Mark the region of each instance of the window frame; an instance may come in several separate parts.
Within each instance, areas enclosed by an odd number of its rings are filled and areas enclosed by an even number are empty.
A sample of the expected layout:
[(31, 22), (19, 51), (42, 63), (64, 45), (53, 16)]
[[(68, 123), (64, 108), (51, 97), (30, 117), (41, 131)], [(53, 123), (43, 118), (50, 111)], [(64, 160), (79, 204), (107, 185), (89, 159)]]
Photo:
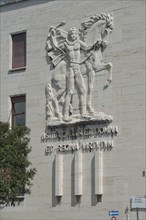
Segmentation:
[[(15, 123), (15, 119), (14, 118), (19, 115), (24, 115), (25, 122), (24, 125), (22, 123), (22, 126), (27, 126), (26, 125), (26, 94), (18, 94), (20, 95), (10, 96), (11, 106), (11, 114), (10, 121), (11, 127), (18, 126), (19, 126), (19, 125)], [(13, 112), (13, 105), (16, 103), (21, 103), (23, 102), (25, 103), (25, 107), (24, 112), (14, 113)]]
[[(24, 70), (26, 69), (27, 61), (27, 31), (25, 30), (20, 31), (11, 33), (10, 32), (9, 39), (10, 50), (9, 57), (9, 71), (12, 71), (10, 72), (15, 71)], [(24, 32), (25, 34), (25, 55), (24, 53), (25, 65), (21, 67), (19, 67), (13, 68), (12, 64), (13, 66), (13, 41), (12, 37), (15, 35), (23, 34)]]

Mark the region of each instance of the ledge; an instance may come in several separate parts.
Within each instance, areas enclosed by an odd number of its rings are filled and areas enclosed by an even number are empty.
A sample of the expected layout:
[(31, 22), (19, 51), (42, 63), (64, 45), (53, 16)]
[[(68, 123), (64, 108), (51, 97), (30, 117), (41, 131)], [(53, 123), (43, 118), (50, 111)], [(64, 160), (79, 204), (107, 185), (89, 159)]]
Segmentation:
[[(28, 3), (32, 1), (28, 0), (0, 0), (0, 7), (4, 7), (2, 6), (13, 4), (24, 1), (28, 1)], [(56, 1), (54, 0), (36, 0), (35, 3), (36, 4), (41, 4), (48, 1)]]
[(26, 65), (25, 67), (16, 68), (12, 69), (9, 69), (9, 72), (14, 72), (17, 71), (15, 72), (21, 71), (25, 71), (26, 69)]
[(67, 120), (60, 120), (56, 118), (50, 118), (47, 122), (47, 126), (50, 127), (66, 126), (75, 125), (90, 124), (99, 123), (97, 124), (107, 123), (111, 123), (113, 121), (113, 117), (102, 112), (98, 112), (93, 115), (84, 115), (86, 116), (75, 115), (71, 118), (70, 118)]
[(27, 1), (25, 0), (0, 0), (0, 7), (6, 5), (16, 3), (22, 1)]

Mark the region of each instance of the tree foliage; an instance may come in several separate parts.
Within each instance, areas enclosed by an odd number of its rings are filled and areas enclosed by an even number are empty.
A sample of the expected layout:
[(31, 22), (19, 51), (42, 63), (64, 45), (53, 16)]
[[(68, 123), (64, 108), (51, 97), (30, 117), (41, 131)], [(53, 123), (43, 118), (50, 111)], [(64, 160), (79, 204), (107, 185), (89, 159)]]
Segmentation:
[(18, 196), (26, 194), (30, 194), (30, 189), (32, 185), (32, 180), (36, 172), (36, 169), (31, 166), (31, 162), (28, 159), (28, 155), (31, 151), (31, 147), (29, 145), (29, 140), (30, 142), (29, 135), (30, 131), (31, 130), (26, 127), (22, 126), (16, 126), (11, 129), (9, 129), (9, 124), (7, 123), (0, 122), (0, 202), (3, 203), (8, 203), (11, 201), (15, 201), (15, 200)]

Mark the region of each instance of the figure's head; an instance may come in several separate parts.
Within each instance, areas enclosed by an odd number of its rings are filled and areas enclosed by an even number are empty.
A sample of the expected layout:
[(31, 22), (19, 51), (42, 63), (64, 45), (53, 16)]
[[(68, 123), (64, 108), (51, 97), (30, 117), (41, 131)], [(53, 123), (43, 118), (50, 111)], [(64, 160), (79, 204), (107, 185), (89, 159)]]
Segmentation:
[(77, 38), (77, 31), (75, 27), (71, 28), (68, 32), (68, 39), (71, 41), (75, 41)]

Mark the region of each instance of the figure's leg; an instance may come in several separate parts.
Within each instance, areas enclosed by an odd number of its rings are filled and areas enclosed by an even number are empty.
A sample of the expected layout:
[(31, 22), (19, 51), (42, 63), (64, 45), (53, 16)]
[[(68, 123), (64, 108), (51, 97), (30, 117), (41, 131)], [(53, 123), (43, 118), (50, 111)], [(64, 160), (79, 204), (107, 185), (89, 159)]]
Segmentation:
[(75, 80), (77, 85), (78, 93), (79, 91), (80, 101), (79, 99), (80, 103), (80, 113), (81, 115), (85, 115), (86, 113), (86, 92), (85, 83), (83, 78), (79, 70), (78, 71), (76, 75)]
[(104, 88), (105, 89), (108, 87), (112, 80), (112, 63), (108, 63), (105, 65), (108, 72), (108, 75)]
[(64, 120), (68, 120), (69, 116), (70, 100), (71, 100), (71, 93), (67, 93), (65, 99), (64, 112)]
[(104, 90), (105, 89), (108, 87), (112, 80), (112, 63), (102, 63), (97, 67), (99, 68), (95, 69), (95, 72), (99, 72), (105, 70), (109, 71), (108, 72), (108, 76), (106, 82), (104, 86)]
[(107, 65), (107, 69), (109, 74), (108, 75), (107, 81), (109, 81), (109, 84), (112, 80), (112, 71), (113, 67), (112, 63), (108, 63)]
[(62, 118), (62, 114), (60, 112), (57, 99), (55, 98), (53, 101), (55, 112), (56, 115), (58, 119), (61, 119)]
[(92, 99), (93, 86), (94, 82), (94, 77), (95, 73), (94, 70), (90, 70), (92, 71), (88, 72), (88, 87), (87, 102), (87, 109), (89, 112), (90, 113), (94, 113), (94, 110), (91, 103)]
[(64, 111), (63, 116), (64, 114), (64, 120), (68, 120), (70, 115), (69, 116), (70, 106), (72, 95), (74, 91), (74, 74), (72, 68), (70, 68), (69, 71), (69, 76), (68, 74), (67, 79), (66, 92), (67, 90), (66, 94), (64, 107)]
[(88, 85), (87, 100), (87, 109), (89, 113), (94, 113), (94, 110), (91, 103), (92, 97), (93, 88), (94, 80), (95, 73), (92, 67), (91, 63), (88, 62), (88, 60), (85, 64), (87, 69), (88, 79)]

